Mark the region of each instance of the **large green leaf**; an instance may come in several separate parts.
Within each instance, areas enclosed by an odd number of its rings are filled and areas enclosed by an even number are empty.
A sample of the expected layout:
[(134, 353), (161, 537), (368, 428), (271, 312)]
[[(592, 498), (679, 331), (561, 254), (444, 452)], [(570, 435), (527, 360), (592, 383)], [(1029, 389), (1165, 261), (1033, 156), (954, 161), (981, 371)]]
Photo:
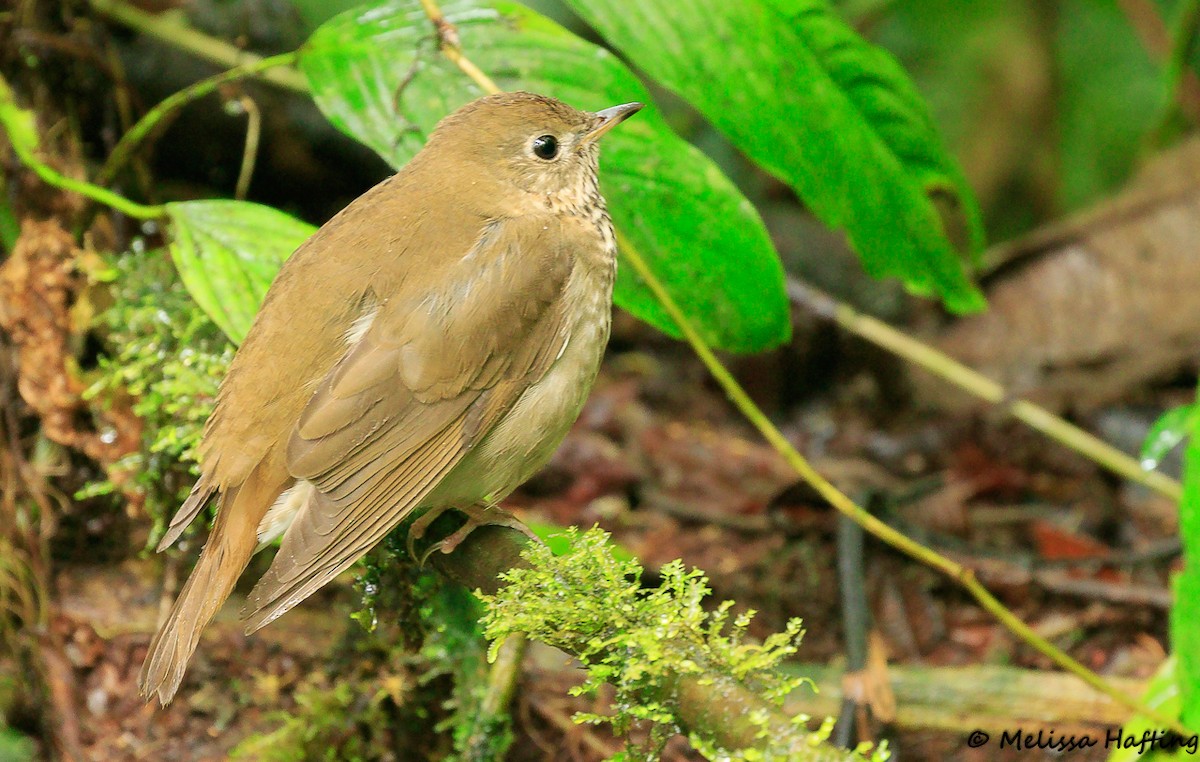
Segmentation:
[[(784, 341), (791, 331), (782, 269), (757, 211), (707, 157), (674, 134), (652, 106), (604, 138), (600, 184), (624, 243), (636, 247), (707, 339), (719, 347), (735, 351), (759, 351)], [(401, 0), (338, 16), (314, 32), (299, 61), (319, 105), (336, 125), (376, 150), (398, 168), (413, 156), (440, 118), (483, 93), (438, 51), (430, 23), (416, 0)], [(501, 1), (455, 0), (440, 5), (448, 20), (457, 25), (464, 51), (505, 90), (527, 89), (557, 97), (577, 107), (594, 110), (627, 101), (651, 101), (647, 90), (616, 56), (578, 38), (523, 6)], [(627, 266), (619, 268), (614, 301), (637, 316), (675, 335), (677, 330), (648, 290)]]
[(967, 278), (963, 262), (981, 249), (982, 235), (977, 206), (954, 161), (944, 152), (921, 97), (898, 64), (886, 52), (867, 43), (835, 15), (824, 0), (656, 0), (567, 0), (568, 4), (647, 73), (687, 99), (755, 161), (794, 188), (825, 223), (845, 230), (872, 276), (897, 276), (917, 292), (937, 291), (952, 310), (965, 311), (983, 308), (983, 298)]
[(201, 200), (166, 204), (171, 223), (169, 250), (186, 288), (200, 306), (235, 344), (243, 340), (269, 286), (282, 264), (300, 244), (314, 232), (315, 228), (276, 209), (252, 203), (226, 200)]

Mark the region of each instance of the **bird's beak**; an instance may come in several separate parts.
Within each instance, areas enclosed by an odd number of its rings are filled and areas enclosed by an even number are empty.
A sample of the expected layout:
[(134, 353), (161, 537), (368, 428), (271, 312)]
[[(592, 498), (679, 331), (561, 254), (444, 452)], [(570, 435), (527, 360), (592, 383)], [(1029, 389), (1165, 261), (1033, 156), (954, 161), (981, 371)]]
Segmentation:
[(584, 134), (580, 142), (586, 144), (594, 142), (614, 127), (643, 108), (644, 104), (637, 102), (632, 102), (597, 111), (594, 115), (598, 120), (591, 130)]

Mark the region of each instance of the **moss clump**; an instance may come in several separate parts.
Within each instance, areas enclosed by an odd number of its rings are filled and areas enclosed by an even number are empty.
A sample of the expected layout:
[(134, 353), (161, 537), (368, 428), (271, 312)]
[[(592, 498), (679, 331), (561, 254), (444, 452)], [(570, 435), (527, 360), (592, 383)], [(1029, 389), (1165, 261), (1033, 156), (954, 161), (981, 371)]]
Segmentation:
[[(159, 523), (175, 509), (188, 492), (197, 473), (196, 452), (205, 423), (215, 403), (217, 390), (235, 350), (232, 344), (188, 294), (168, 257), (161, 250), (133, 251), (110, 258), (106, 279), (110, 285), (111, 305), (97, 316), (94, 325), (105, 346), (86, 396), (102, 400), (122, 395), (134, 396), (133, 410), (144, 422), (142, 447), (118, 463), (116, 471), (129, 474), (144, 496), (148, 514)], [(110, 481), (91, 484), (80, 497), (108, 494), (115, 488)]]
[[(676, 561), (661, 568), (662, 585), (649, 591), (639, 584), (642, 569), (636, 561), (615, 558), (605, 532), (595, 529), (582, 534), (569, 531), (570, 551), (558, 557), (544, 546), (531, 546), (526, 556), (532, 568), (512, 570), (501, 575), (506, 584), (495, 596), (483, 596), (488, 609), (484, 622), (485, 635), (494, 640), (493, 651), (506, 636), (517, 633), (562, 649), (579, 658), (588, 673), (577, 693), (593, 693), (606, 682), (616, 689), (613, 716), (578, 715), (578, 722), (610, 722), (617, 733), (625, 733), (634, 722), (654, 722), (653, 747), (637, 752), (645, 758), (655, 759), (657, 742), (682, 729), (671, 697), (680, 679), (690, 676), (712, 681), (714, 701), (720, 701), (720, 685), (737, 683), (775, 706), (807, 680), (789, 677), (775, 669), (784, 658), (796, 652), (803, 631), (799, 620), (791, 620), (784, 631), (756, 644), (745, 639), (752, 612), (730, 618), (731, 601), (708, 610), (702, 605), (710, 592), (705, 575)], [(692, 745), (711, 758), (764, 760), (787, 758), (754, 749), (722, 750), (708, 728), (691, 728)]]
[[(321, 671), (306, 676), (294, 690), (295, 708), (272, 715), (273, 730), (245, 739), (233, 752), (234, 759), (277, 760), (397, 760), (420, 759), (465, 760), (468, 735), (473, 731), (487, 677), (486, 647), (479, 624), (482, 607), (469, 591), (413, 564), (404, 548), (405, 527), (395, 532), (364, 560), (358, 585), (364, 604), (351, 617), (346, 634)], [(506, 748), (511, 728), (495, 727), (492, 748)]]

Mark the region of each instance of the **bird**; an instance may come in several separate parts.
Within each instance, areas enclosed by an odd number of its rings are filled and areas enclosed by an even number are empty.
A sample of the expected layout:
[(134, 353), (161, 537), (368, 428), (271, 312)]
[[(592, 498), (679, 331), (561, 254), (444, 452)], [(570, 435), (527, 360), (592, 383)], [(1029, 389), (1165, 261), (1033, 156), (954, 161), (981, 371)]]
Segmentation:
[(168, 525), (158, 550), (169, 548), (210, 501), (217, 501), (216, 517), (197, 563), (150, 644), (138, 681), (142, 697), (167, 705), (178, 691), (203, 630), (225, 602), (254, 553), (279, 538), (278, 552), (248, 597), (243, 613), (247, 635), (275, 620), (349, 567), (411, 514), (456, 509), (485, 521), (498, 502), (545, 464), (579, 414), (595, 379), (609, 337), (617, 249), (613, 226), (598, 184), (598, 138), (643, 107), (635, 101), (590, 113), (534, 92), (508, 92), (481, 97), (442, 119), (413, 158), (400, 170), (349, 204), (304, 242), (281, 267), (222, 382), (198, 449), (201, 476)]

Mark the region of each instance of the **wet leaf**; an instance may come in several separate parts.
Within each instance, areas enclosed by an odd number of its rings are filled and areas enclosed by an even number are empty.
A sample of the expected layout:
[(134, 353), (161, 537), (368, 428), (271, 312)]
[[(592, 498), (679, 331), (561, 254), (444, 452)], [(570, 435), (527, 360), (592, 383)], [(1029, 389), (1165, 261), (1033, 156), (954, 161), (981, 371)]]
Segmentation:
[(1141, 448), (1140, 457), (1143, 467), (1148, 470), (1156, 469), (1166, 456), (1188, 437), (1200, 419), (1200, 407), (1195, 403), (1190, 403), (1168, 411), (1157, 419), (1147, 434)]
[(984, 307), (983, 298), (967, 277), (964, 262), (979, 253), (983, 239), (978, 209), (957, 165), (945, 152), (920, 94), (891, 55), (863, 40), (822, 0), (658, 0), (629, 3), (622, 0), (567, 0), (568, 4), (638, 66), (689, 101), (753, 160), (794, 188), (813, 211), (829, 226), (845, 230), (869, 273), (877, 277), (896, 276), (917, 292), (935, 292), (955, 311), (973, 311)]

